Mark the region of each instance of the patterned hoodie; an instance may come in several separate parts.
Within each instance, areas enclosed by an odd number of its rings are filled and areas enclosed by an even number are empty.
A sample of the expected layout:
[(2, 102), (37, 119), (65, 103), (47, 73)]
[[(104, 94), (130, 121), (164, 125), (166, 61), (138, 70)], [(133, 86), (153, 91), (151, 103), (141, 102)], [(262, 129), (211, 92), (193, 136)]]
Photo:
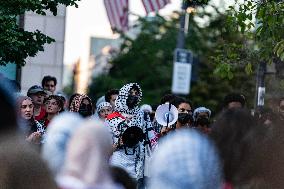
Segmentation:
[[(107, 117), (106, 122), (110, 129), (112, 133), (113, 139), (113, 145), (119, 145), (119, 140), (125, 130), (129, 127), (137, 126), (142, 129), (145, 134), (146, 128), (151, 128), (151, 122), (149, 116), (144, 116), (144, 112), (137, 106), (141, 100), (142, 96), (142, 91), (140, 87), (137, 83), (130, 83), (125, 85), (120, 89), (119, 94), (115, 102), (115, 112), (111, 114)], [(134, 178), (138, 179), (143, 177), (144, 171), (144, 156), (145, 148), (142, 142), (139, 142), (134, 148), (130, 148), (116, 149), (113, 154), (111, 158), (111, 164), (116, 166), (121, 167), (128, 171), (129, 174)], [(137, 89), (139, 95), (137, 104), (134, 108), (130, 109), (127, 105), (127, 99), (129, 95), (130, 91), (133, 87)], [(127, 153), (128, 151), (133, 152), (131, 155)]]
[(90, 98), (86, 95), (82, 94), (76, 94), (75, 96), (70, 103), (70, 110), (68, 111), (73, 112), (79, 112), (79, 109), (83, 100), (84, 99), (88, 99), (88, 100), (92, 106), (92, 102)]

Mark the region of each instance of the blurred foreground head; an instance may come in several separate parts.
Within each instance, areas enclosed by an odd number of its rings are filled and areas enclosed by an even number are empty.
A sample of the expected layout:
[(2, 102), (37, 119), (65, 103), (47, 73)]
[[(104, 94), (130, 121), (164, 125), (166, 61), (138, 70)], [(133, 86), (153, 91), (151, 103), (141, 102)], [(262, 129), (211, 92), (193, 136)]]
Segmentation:
[(242, 167), (242, 172), (240, 172), (242, 188), (246, 187), (251, 189), (268, 188), (283, 188), (284, 184), (284, 148), (284, 125), (283, 121), (278, 121), (276, 122), (272, 122), (271, 126), (272, 128), (272, 132), (269, 132), (269, 128), (258, 124), (258, 127), (266, 129), (265, 130), (264, 134), (255, 136), (253, 136), (253, 142), (251, 146), (250, 150), (247, 156), (245, 163)]
[(109, 159), (112, 152), (112, 142), (111, 137), (108, 130), (104, 125), (104, 123), (97, 120), (87, 120), (89, 121), (83, 122), (82, 126), (78, 128), (72, 137), (68, 145), (67, 154), (63, 171), (61, 176), (59, 180), (59, 185), (63, 188), (73, 188), (73, 186), (68, 186), (69, 182), (64, 182), (70, 178), (75, 178), (82, 186), (89, 187), (94, 187), (99, 186), (103, 188), (112, 188), (113, 183), (110, 172), (109, 167)]
[(163, 139), (159, 147), (153, 157), (153, 163), (151, 167), (151, 179), (149, 184), (151, 189), (163, 188), (164, 189), (183, 189), (187, 188), (196, 189), (220, 189), (222, 182), (222, 174), (217, 152), (216, 151), (213, 144), (204, 136), (194, 130), (186, 129), (182, 129), (172, 132)]
[(21, 137), (20, 139), (14, 136), (1, 136), (0, 143), (0, 188), (15, 189), (57, 189), (56, 185), (53, 180), (48, 171), (48, 169), (44, 163), (41, 159), (38, 153), (31, 148), (31, 146), (28, 146), (28, 143), (23, 143)]
[(239, 93), (229, 93), (231, 94), (227, 94), (224, 99), (223, 104), (224, 109), (237, 108), (244, 108), (246, 104), (246, 99), (244, 95)]
[(43, 144), (42, 151), (42, 156), (45, 161), (46, 161), (54, 176), (56, 176), (60, 171), (64, 163), (67, 145), (71, 138), (71, 137), (76, 130), (81, 124), (83, 120), (78, 114), (69, 112), (65, 112), (61, 114), (60, 114), (53, 119), (50, 123), (47, 129), (45, 140), (45, 143)]
[(221, 158), (223, 163), (223, 167), (224, 175), (226, 181), (231, 183), (235, 183), (238, 178), (240, 170), (243, 165), (247, 160), (247, 157), (250, 152), (250, 150), (253, 140), (254, 129), (257, 125), (256, 119), (251, 115), (249, 111), (244, 109), (238, 108), (234, 108), (232, 109), (228, 109), (220, 114), (218, 118), (212, 127), (211, 135), (218, 149)]
[(0, 133), (7, 131), (9, 131), (16, 130), (17, 126), (17, 119), (15, 107), (15, 101), (13, 97), (14, 97), (12, 89), (7, 82), (9, 82), (5, 79), (0, 79)]

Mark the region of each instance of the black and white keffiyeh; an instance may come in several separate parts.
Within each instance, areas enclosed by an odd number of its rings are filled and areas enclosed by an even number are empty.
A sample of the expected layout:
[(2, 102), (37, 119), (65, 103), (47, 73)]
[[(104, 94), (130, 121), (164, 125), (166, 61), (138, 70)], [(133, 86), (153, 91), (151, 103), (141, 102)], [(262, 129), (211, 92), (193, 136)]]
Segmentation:
[[(139, 102), (141, 101), (142, 95), (142, 91), (140, 87), (137, 83), (130, 83), (125, 85), (120, 89), (119, 94), (115, 102), (115, 112), (111, 114), (107, 117), (106, 122), (110, 129), (112, 133), (113, 139), (113, 144), (118, 145), (120, 138), (125, 130), (129, 127), (133, 127), (134, 126), (138, 127), (142, 129), (145, 134), (146, 129), (152, 127), (151, 122), (149, 116), (145, 119), (144, 113), (138, 106)], [(139, 142), (135, 149), (129, 149), (135, 152), (131, 155), (125, 153), (125, 149), (117, 149), (113, 154), (111, 158), (111, 162), (112, 164), (123, 168), (127, 170), (130, 175), (134, 178), (138, 179), (143, 177), (144, 171), (144, 157), (145, 159), (144, 151), (145, 145), (144, 147), (143, 142)], [(130, 91), (133, 88), (137, 89), (139, 94), (137, 106), (131, 109), (129, 109), (126, 102), (130, 92)]]
[(108, 102), (101, 102), (97, 107), (97, 112), (99, 113), (103, 108), (108, 107), (112, 109), (112, 107), (110, 103)]
[(129, 109), (129, 108), (127, 105), (126, 101), (129, 95), (131, 89), (134, 88), (138, 89), (139, 96), (138, 98), (138, 102), (139, 104), (142, 98), (142, 91), (140, 87), (137, 83), (130, 83), (125, 85), (119, 90), (119, 94), (115, 102), (115, 111), (122, 113), (133, 115), (137, 114), (139, 110), (140, 110), (138, 106), (134, 107), (133, 109)]

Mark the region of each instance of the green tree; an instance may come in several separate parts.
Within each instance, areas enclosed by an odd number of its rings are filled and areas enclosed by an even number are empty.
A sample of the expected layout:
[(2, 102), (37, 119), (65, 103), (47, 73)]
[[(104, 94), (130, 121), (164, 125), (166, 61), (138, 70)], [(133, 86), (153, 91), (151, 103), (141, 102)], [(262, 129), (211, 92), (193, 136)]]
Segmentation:
[[(152, 18), (140, 18), (138, 25), (141, 31), (135, 39), (131, 39), (124, 35), (124, 42), (121, 48), (121, 53), (111, 61), (113, 66), (108, 75), (104, 75), (94, 78), (89, 90), (89, 95), (94, 99), (96, 99), (105, 93), (109, 88), (119, 88), (124, 84), (131, 82), (138, 82), (141, 86), (143, 90), (143, 103), (158, 103), (162, 95), (170, 91), (172, 79), (173, 54), (176, 44), (177, 28), (179, 27), (178, 22), (179, 18), (178, 13), (174, 13), (170, 19), (166, 19), (160, 16)], [(209, 13), (205, 11), (206, 9), (201, 8), (198, 13), (190, 16), (189, 21), (190, 25), (186, 41), (186, 48), (192, 50), (199, 59), (199, 65), (195, 72), (199, 74), (197, 80), (192, 82), (191, 93), (186, 97), (193, 101), (196, 106), (204, 105), (210, 108), (214, 111), (218, 110), (219, 105), (226, 93), (234, 91), (241, 91), (248, 97), (248, 101), (252, 101), (254, 94), (254, 80), (252, 75), (248, 75), (243, 72), (245, 64), (240, 64), (234, 68), (235, 75), (230, 76), (231, 80), (225, 79), (213, 73), (217, 64), (212, 64), (211, 57), (216, 55), (215, 49), (219, 46), (225, 44), (229, 41), (243, 41), (242, 36), (228, 32), (225, 27), (225, 23), (228, 15), (219, 13), (217, 7), (212, 7), (217, 11)], [(195, 19), (205, 17), (209, 17), (208, 24), (201, 26)], [(244, 55), (247, 56), (244, 51)]]
[[(234, 6), (230, 6), (227, 12), (229, 16), (227, 17), (226, 28), (231, 32), (241, 34), (246, 40), (242, 43), (233, 42), (225, 44), (219, 46), (217, 56), (212, 61), (226, 63), (228, 68), (240, 60), (246, 60), (246, 71), (251, 72), (251, 64), (263, 61), (271, 63), (277, 58), (278, 58), (284, 61), (284, 2), (280, 0), (261, 0), (257, 1), (253, 0), (248, 0), (244, 1), (236, 0)], [(238, 52), (243, 51), (249, 52), (247, 57), (242, 57), (242, 53)]]
[(51, 43), (55, 40), (47, 36), (37, 30), (33, 32), (29, 32), (20, 27), (17, 22), (19, 15), (23, 15), (27, 11), (32, 11), (38, 14), (42, 15), (46, 15), (46, 11), (51, 11), (54, 16), (58, 15), (57, 14), (57, 6), (60, 4), (68, 6), (77, 6), (76, 2), (81, 0), (39, 0), (41, 1), (33, 0), (1, 0), (0, 7), (0, 65), (6, 65), (8, 62), (23, 66), (25, 63), (25, 59), (29, 56), (35, 56), (38, 51), (42, 51), (45, 49), (43, 47), (45, 43)]

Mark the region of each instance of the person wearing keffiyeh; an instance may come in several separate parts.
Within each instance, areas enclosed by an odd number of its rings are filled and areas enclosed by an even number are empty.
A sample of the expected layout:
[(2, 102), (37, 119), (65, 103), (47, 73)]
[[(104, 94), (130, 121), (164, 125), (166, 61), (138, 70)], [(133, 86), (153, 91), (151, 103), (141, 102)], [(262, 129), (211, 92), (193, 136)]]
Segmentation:
[(102, 102), (98, 105), (97, 109), (98, 117), (103, 121), (105, 121), (106, 117), (113, 112), (113, 108), (111, 104), (108, 102)]
[(72, 98), (69, 103), (69, 111), (72, 112), (77, 112), (83, 117), (89, 117), (89, 116), (93, 115), (93, 107), (91, 99), (86, 95), (82, 94), (75, 94)]
[(120, 167), (124, 168), (129, 173), (131, 177), (138, 180), (144, 178), (147, 174), (144, 170), (144, 161), (145, 157), (150, 156), (150, 151), (146, 149), (148, 149), (149, 145), (144, 146), (143, 141), (139, 141), (135, 146), (131, 147), (124, 145), (122, 140), (122, 136), (126, 129), (133, 127), (137, 127), (141, 129), (143, 133), (150, 133), (154, 130), (151, 131), (152, 126), (151, 121), (149, 115), (144, 113), (138, 106), (139, 102), (141, 101), (142, 95), (142, 91), (140, 87), (137, 83), (130, 83), (125, 85), (119, 90), (119, 94), (115, 102), (115, 112), (107, 116), (106, 122), (108, 126), (111, 130), (113, 137), (113, 144), (115, 148), (113, 154), (111, 158), (111, 164)]

